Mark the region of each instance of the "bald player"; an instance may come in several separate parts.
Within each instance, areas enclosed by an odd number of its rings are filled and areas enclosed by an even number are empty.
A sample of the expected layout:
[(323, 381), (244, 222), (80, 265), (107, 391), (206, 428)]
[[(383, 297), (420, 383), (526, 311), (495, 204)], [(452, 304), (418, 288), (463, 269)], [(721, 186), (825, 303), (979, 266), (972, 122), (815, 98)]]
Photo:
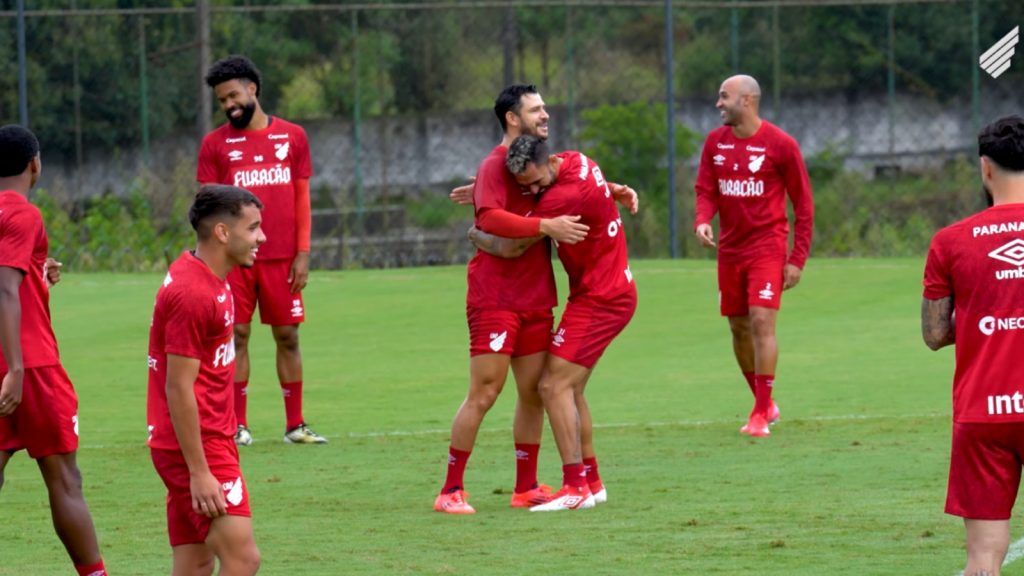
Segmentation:
[[(782, 130), (759, 116), (760, 86), (751, 76), (739, 75), (726, 79), (721, 86), (717, 103), (723, 125), (709, 133), (703, 148), (696, 185), (695, 235), (703, 246), (717, 249), (720, 314), (728, 318), (736, 360), (754, 396), (755, 402), (747, 423), (739, 431), (752, 436), (761, 437), (770, 435), (769, 425), (779, 418), (779, 410), (772, 397), (778, 353), (775, 330), (782, 292), (798, 285), (810, 249), (813, 227), (813, 199), (808, 174), (797, 142)], [(786, 198), (792, 203), (794, 216), (794, 241), (791, 250), (788, 246), (789, 225)], [(716, 245), (712, 221), (717, 213), (719, 217), (719, 237)]]

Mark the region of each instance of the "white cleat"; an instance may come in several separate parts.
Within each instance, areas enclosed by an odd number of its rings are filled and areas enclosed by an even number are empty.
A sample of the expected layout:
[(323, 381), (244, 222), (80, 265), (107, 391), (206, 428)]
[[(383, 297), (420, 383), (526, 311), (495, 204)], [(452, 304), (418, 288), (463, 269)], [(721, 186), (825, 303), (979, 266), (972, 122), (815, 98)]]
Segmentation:
[(286, 432), (284, 436), (284, 442), (291, 444), (327, 444), (327, 439), (317, 434), (304, 423)]
[(253, 438), (249, 429), (243, 425), (239, 425), (234, 438), (235, 444), (239, 446), (250, 446), (253, 442)]
[(538, 512), (576, 510), (589, 508), (593, 508), (596, 504), (594, 497), (587, 486), (579, 487), (563, 486), (563, 488), (556, 493), (549, 502), (529, 508), (531, 512)]

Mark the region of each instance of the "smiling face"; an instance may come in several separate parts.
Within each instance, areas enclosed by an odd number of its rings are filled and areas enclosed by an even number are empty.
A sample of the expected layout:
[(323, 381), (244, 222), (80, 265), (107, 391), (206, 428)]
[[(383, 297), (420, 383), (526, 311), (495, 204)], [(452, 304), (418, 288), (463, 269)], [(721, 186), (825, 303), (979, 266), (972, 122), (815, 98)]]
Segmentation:
[(227, 254), (230, 261), (235, 265), (246, 267), (253, 267), (256, 258), (259, 246), (267, 240), (261, 228), (261, 210), (254, 205), (249, 204), (243, 206), (239, 216), (226, 224), (228, 229), (227, 240)]
[(232, 79), (216, 85), (214, 92), (222, 110), (233, 127), (237, 129), (245, 129), (251, 121), (255, 113), (258, 102), (256, 97), (257, 85), (249, 81), (238, 79)]
[(719, 98), (716, 104), (716, 108), (720, 111), (720, 116), (724, 125), (735, 126), (740, 124), (744, 116), (748, 103), (749, 95), (742, 94), (740, 83), (734, 80), (728, 80), (722, 84), (719, 93)]
[(526, 93), (521, 96), (519, 112), (510, 112), (511, 116), (509, 123), (517, 128), (520, 135), (531, 135), (546, 140), (548, 136), (548, 124), (549, 116), (545, 108), (545, 103), (538, 93)]

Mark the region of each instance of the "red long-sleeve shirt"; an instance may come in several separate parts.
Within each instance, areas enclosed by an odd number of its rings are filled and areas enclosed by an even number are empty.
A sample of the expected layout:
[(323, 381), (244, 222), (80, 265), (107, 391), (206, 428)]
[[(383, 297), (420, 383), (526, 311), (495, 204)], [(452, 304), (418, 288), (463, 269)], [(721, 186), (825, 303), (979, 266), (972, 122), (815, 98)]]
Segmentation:
[(786, 262), (803, 268), (809, 253), (813, 232), (813, 194), (807, 171), (797, 141), (776, 126), (762, 119), (761, 128), (750, 138), (737, 138), (729, 126), (723, 126), (711, 132), (705, 141), (696, 183), (696, 211), (695, 226), (711, 222), (716, 213), (720, 215), (720, 230), (718, 236), (718, 259), (732, 262), (762, 256), (786, 254), (789, 229), (786, 207), (786, 196), (792, 201), (794, 212), (794, 244)]

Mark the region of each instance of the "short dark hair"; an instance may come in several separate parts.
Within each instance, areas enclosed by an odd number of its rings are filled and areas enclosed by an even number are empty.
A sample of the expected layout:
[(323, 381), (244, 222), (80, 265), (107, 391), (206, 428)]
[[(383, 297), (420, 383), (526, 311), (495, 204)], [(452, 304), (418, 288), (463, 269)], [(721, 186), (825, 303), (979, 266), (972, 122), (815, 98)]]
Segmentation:
[(979, 156), (983, 156), (988, 158), (1000, 167), (1011, 172), (1024, 172), (1024, 118), (1018, 115), (1011, 115), (999, 119), (983, 128), (978, 135)]
[(494, 110), (503, 132), (507, 130), (506, 112), (511, 111), (518, 115), (522, 105), (521, 99), (524, 94), (539, 94), (535, 85), (514, 84), (504, 88), (495, 101)]
[(518, 175), (525, 173), (528, 163), (540, 166), (547, 162), (550, 155), (548, 146), (544, 140), (530, 135), (520, 135), (510, 144), (506, 159), (506, 166), (511, 173)]
[(12, 125), (0, 126), (0, 177), (10, 177), (19, 175), (25, 172), (32, 160), (40, 151), (39, 143), (35, 135), (29, 130), (19, 125)]
[(227, 217), (236, 218), (240, 216), (244, 206), (253, 205), (260, 209), (264, 208), (262, 202), (253, 194), (245, 189), (229, 185), (210, 184), (202, 186), (197, 194), (189, 211), (189, 220), (192, 227), (198, 234), (201, 240), (208, 237), (212, 229), (211, 221), (217, 217)]
[(243, 55), (232, 55), (214, 63), (208, 71), (204, 79), (211, 89), (222, 83), (232, 80), (239, 80), (254, 83), (256, 87), (256, 97), (260, 95), (261, 79), (261, 73), (252, 61)]

